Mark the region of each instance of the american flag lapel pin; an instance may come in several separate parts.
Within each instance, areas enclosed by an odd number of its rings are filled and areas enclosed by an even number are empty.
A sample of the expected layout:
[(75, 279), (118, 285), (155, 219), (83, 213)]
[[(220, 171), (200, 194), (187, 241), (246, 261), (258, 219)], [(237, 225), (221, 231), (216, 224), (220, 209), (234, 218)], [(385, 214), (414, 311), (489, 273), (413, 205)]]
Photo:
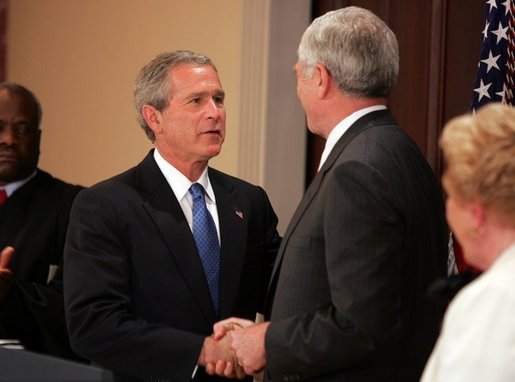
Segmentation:
[(244, 217), (243, 212), (236, 209), (235, 210), (235, 214), (241, 219), (245, 218)]

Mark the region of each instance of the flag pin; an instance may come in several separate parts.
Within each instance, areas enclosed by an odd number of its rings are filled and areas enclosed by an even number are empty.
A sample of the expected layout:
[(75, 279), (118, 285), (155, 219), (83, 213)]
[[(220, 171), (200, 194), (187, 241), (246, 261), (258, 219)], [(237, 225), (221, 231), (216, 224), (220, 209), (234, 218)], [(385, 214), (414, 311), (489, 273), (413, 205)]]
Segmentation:
[(242, 214), (244, 213), (238, 210), (235, 210), (235, 214), (241, 219), (243, 219), (244, 215)]

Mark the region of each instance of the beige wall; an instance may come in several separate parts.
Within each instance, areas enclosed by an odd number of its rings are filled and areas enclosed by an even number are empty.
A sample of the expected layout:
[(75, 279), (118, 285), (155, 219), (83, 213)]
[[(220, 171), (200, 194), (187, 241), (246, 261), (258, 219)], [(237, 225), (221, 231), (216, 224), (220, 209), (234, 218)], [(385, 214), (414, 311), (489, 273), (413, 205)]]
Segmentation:
[(132, 101), (132, 87), (138, 70), (158, 53), (168, 50), (187, 49), (202, 52), (211, 57), (217, 66), (227, 95), (227, 137), (221, 155), (210, 162), (213, 167), (265, 187), (279, 218), (279, 232), (283, 232), (304, 191), (305, 131), (304, 115), (295, 93), (295, 80), (292, 70), (296, 57), (296, 50), (301, 34), (309, 22), (311, 0), (56, 0), (10, 0), (8, 12), (7, 80), (23, 83), (40, 98), (44, 109), (40, 167), (63, 180), (88, 186), (137, 164), (152, 146), (137, 123)]
[(135, 120), (135, 113), (132, 102), (132, 87), (139, 68), (159, 53), (166, 50), (187, 49), (202, 52), (211, 57), (217, 66), (227, 95), (227, 138), (222, 154), (211, 163), (232, 175), (236, 173), (238, 132), (239, 88), (242, 15), (242, 2), (238, 0), (198, 0), (178, 1), (162, 0), (140, 1), (114, 0), (105, 1), (95, 0), (11, 0), (9, 4), (8, 25), (7, 79), (22, 83), (35, 92), (40, 99), (44, 109), (40, 167), (67, 181), (90, 185), (138, 163), (152, 146)]

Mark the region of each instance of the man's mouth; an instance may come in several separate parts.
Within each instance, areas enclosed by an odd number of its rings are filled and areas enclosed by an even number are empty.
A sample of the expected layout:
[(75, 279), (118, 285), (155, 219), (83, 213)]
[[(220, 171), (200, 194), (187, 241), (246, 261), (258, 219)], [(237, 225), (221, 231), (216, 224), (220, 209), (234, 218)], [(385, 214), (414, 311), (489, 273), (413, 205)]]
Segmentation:
[(3, 161), (14, 161), (18, 159), (18, 155), (16, 152), (8, 151), (0, 151), (0, 160)]
[(221, 131), (219, 130), (211, 130), (203, 132), (203, 134), (212, 135), (220, 136), (221, 138)]

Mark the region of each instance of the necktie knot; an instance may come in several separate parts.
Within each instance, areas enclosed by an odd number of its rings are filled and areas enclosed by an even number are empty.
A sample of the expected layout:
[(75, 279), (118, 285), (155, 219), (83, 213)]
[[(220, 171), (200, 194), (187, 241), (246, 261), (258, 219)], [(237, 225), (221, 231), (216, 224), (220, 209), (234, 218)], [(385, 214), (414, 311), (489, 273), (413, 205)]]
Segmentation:
[(191, 194), (193, 199), (196, 200), (200, 199), (204, 199), (205, 191), (203, 187), (203, 186), (198, 183), (193, 183), (195, 184), (192, 184), (189, 190), (189, 191)]

